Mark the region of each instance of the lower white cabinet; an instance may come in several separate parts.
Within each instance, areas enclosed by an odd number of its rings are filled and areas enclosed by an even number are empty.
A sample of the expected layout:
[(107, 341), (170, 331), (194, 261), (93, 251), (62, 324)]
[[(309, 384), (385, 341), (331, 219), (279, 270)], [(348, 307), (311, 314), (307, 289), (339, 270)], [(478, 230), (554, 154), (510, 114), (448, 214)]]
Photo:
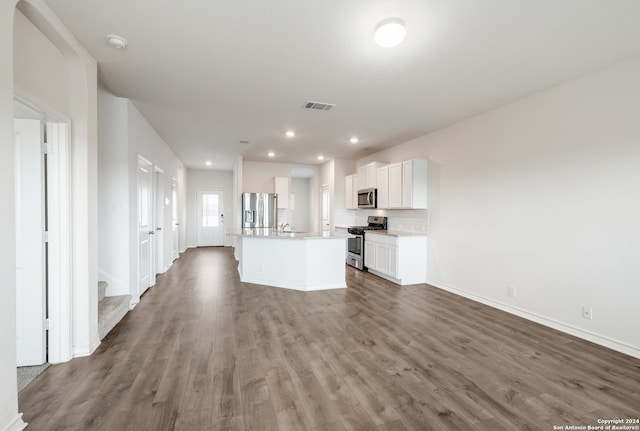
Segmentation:
[(427, 237), (423, 235), (399, 235), (381, 234), (366, 232), (365, 237), (365, 264), (370, 272), (401, 285), (426, 283), (426, 277)]

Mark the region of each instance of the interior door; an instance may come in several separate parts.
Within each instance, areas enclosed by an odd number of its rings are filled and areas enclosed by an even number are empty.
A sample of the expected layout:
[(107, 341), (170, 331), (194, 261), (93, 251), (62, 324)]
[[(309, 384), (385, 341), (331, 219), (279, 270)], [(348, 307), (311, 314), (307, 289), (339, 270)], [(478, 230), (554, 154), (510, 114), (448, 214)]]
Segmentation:
[(172, 195), (171, 199), (172, 209), (172, 255), (174, 260), (179, 257), (179, 230), (178, 197), (178, 186), (177, 179), (172, 178)]
[(322, 188), (322, 231), (329, 231), (330, 229), (330, 185), (323, 185)]
[(45, 227), (44, 170), (44, 157), (41, 145), (43, 141), (42, 125), (40, 120), (26, 119), (15, 119), (14, 123), (15, 137), (15, 173), (16, 192), (15, 199), (16, 221), (16, 328), (17, 366), (39, 365), (46, 362), (46, 333), (44, 325), (46, 316), (46, 273), (44, 231)]
[(153, 283), (152, 268), (151, 235), (155, 234), (153, 227), (153, 206), (152, 183), (153, 173), (151, 164), (144, 159), (140, 158), (138, 162), (138, 176), (137, 174), (138, 194), (137, 222), (138, 230), (138, 295), (142, 295)]
[(153, 237), (155, 243), (153, 247), (154, 255), (153, 275), (164, 272), (164, 234), (162, 230), (164, 223), (164, 203), (163, 172), (160, 168), (156, 167), (154, 173), (154, 197), (155, 201), (154, 208), (154, 229), (156, 233)]
[(222, 246), (224, 243), (224, 195), (223, 191), (217, 190), (199, 190), (196, 191), (196, 242), (198, 247), (207, 246)]

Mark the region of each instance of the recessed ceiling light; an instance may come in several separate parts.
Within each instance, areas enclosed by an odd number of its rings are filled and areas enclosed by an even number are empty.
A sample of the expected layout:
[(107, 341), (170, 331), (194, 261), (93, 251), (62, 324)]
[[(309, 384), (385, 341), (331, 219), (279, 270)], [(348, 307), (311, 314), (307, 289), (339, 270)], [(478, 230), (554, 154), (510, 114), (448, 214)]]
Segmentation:
[(387, 48), (396, 46), (404, 40), (406, 33), (406, 29), (403, 21), (398, 18), (389, 18), (382, 20), (375, 28), (374, 37), (375, 43), (382, 47)]
[(112, 34), (107, 36), (107, 42), (113, 47), (117, 49), (123, 49), (127, 47), (128, 43), (126, 39), (122, 37), (117, 35)]
[(350, 143), (355, 144), (359, 142), (359, 138), (357, 137), (353, 137), (351, 138), (350, 139)]
[(324, 156), (322, 155), (320, 155), (316, 158), (321, 161), (324, 160)]
[(295, 132), (293, 130), (289, 130), (285, 132), (285, 135), (290, 138), (295, 136)]
[(213, 163), (209, 160), (208, 160), (204, 163), (208, 166), (211, 166), (212, 164)]
[(268, 155), (270, 157), (274, 157), (275, 155), (275, 153), (273, 152), (269, 152)]

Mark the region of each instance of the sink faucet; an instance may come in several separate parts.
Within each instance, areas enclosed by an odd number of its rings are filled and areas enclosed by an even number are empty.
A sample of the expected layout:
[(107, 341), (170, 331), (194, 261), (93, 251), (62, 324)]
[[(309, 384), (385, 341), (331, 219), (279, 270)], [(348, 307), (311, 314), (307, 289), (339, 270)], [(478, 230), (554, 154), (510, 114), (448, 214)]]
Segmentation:
[(290, 223), (288, 222), (284, 223), (283, 222), (280, 226), (280, 232), (284, 232), (286, 227), (290, 227)]

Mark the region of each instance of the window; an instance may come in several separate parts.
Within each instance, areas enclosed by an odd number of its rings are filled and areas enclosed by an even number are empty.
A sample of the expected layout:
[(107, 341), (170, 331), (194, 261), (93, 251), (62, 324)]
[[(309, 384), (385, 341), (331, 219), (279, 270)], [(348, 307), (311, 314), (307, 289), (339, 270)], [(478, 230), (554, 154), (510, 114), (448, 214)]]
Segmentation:
[(202, 227), (219, 227), (219, 194), (202, 194)]

